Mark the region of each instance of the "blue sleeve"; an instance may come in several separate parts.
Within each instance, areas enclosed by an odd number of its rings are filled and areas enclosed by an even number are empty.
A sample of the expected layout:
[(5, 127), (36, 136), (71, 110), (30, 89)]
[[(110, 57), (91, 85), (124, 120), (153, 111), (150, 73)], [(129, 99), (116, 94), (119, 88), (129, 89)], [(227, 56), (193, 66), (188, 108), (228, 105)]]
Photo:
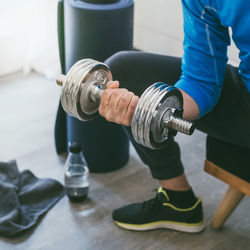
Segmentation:
[(227, 59), (227, 47), (230, 43), (230, 40), (227, 28), (221, 25), (217, 16), (217, 12), (215, 6), (202, 6), (199, 0), (182, 0), (184, 25), (184, 39), (183, 46), (184, 54), (182, 60), (182, 74), (180, 80), (174, 85), (181, 89), (191, 96), (198, 105), (200, 113), (199, 115), (202, 116), (211, 110), (218, 101), (224, 81), (225, 70)]

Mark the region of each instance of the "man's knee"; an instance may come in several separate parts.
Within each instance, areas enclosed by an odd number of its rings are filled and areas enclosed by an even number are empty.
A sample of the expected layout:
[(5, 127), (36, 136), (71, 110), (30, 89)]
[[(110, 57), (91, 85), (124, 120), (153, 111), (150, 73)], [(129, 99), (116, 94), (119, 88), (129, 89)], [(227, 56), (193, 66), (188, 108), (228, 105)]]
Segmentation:
[(105, 64), (107, 64), (112, 70), (112, 67), (116, 67), (117, 65), (121, 64), (121, 63), (127, 55), (130, 52), (128, 51), (121, 51), (117, 52), (111, 56), (107, 59), (105, 60)]
[(112, 56), (105, 60), (105, 64), (107, 64), (111, 70), (114, 77), (120, 76), (125, 70), (127, 67), (127, 66), (129, 63), (131, 51), (121, 51), (112, 55)]

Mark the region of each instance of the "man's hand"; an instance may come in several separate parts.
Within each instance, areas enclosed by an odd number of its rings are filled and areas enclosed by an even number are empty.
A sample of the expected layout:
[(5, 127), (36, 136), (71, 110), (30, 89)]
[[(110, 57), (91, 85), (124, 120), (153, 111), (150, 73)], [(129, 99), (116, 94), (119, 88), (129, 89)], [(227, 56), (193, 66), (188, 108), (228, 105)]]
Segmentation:
[(135, 93), (130, 92), (126, 89), (122, 88), (118, 88), (119, 86), (119, 82), (117, 81), (110, 81), (107, 85), (107, 89), (105, 89), (102, 95), (99, 110), (100, 115), (104, 117), (108, 121), (113, 122), (127, 126), (130, 126), (135, 109), (139, 99), (139, 97), (134, 94)]

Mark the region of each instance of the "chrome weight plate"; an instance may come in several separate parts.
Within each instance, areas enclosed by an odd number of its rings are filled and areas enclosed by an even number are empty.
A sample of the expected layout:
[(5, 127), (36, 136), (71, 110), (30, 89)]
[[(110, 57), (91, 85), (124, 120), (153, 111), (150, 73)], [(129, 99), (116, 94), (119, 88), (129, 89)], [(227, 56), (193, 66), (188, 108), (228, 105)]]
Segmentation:
[(155, 105), (157, 105), (157, 100), (161, 94), (159, 91), (160, 90), (163, 83), (157, 83), (152, 85), (145, 90), (140, 98), (136, 108), (134, 114), (131, 125), (131, 128), (133, 136), (137, 143), (144, 145), (146, 147), (153, 148), (153, 145), (151, 145), (150, 140), (150, 132), (149, 134), (150, 129), (151, 121), (153, 117), (155, 108), (156, 108)]
[(63, 107), (65, 111), (66, 112), (70, 115), (77, 117), (77, 116), (75, 113), (74, 105), (73, 103), (75, 99), (73, 98), (72, 93), (73, 89), (76, 92), (77, 85), (79, 85), (79, 81), (77, 84), (74, 80), (75, 75), (79, 72), (80, 67), (86, 65), (84, 64), (89, 63), (90, 59), (83, 59), (74, 64), (70, 69), (65, 78), (64, 85), (62, 86), (61, 101)]
[(172, 109), (178, 109), (183, 107), (183, 100), (181, 92), (175, 87), (165, 84), (166, 86), (164, 90), (164, 94), (158, 103), (153, 120), (152, 121), (150, 129), (150, 141), (154, 148), (160, 148), (164, 146), (164, 143), (167, 139), (169, 135), (169, 128), (165, 126), (164, 125), (163, 119), (172, 114)]
[(132, 121), (131, 128), (133, 136), (137, 143), (141, 144), (146, 147), (153, 149), (157, 149), (161, 148), (168, 135), (165, 128), (162, 124), (163, 115), (166, 113), (169, 108), (177, 108), (182, 107), (182, 96), (178, 89), (167, 84), (161, 83), (155, 83), (146, 89), (140, 98), (135, 111)]
[(96, 99), (94, 102), (90, 97), (90, 88), (94, 85), (98, 85), (101, 89), (105, 89), (108, 82), (108, 81), (112, 80), (112, 76), (111, 72), (107, 67), (105, 64), (102, 64), (98, 63), (100, 64), (95, 64), (95, 66), (91, 68), (89, 68), (83, 80), (77, 95), (77, 109), (78, 113), (82, 120), (89, 120), (94, 119), (97, 115), (98, 117), (98, 111), (100, 103), (100, 99)]
[(94, 60), (87, 60), (89, 59), (85, 60), (80, 64), (77, 65), (72, 71), (68, 80), (69, 81), (68, 88), (67, 103), (68, 109), (72, 111), (73, 116), (74, 116), (79, 119), (79, 116), (77, 110), (76, 111), (77, 101), (76, 97), (77, 95), (79, 90), (82, 83), (81, 79), (86, 73), (87, 67), (91, 65), (93, 66), (95, 64)]
[(64, 109), (67, 113), (83, 121), (94, 119), (98, 114), (99, 100), (93, 101), (90, 97), (90, 89), (94, 84), (100, 86), (100, 88), (105, 89), (108, 81), (112, 79), (112, 75), (110, 70), (107, 65), (99, 62), (92, 59), (83, 59), (74, 64), (71, 68), (66, 76), (64, 83), (62, 87), (61, 102)]

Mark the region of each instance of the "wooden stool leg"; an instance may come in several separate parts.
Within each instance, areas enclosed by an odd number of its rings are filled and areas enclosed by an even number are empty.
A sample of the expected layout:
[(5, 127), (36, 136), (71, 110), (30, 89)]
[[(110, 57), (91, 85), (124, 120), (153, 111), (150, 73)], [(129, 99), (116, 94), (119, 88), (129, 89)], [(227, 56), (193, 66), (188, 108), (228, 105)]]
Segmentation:
[(229, 187), (220, 204), (216, 211), (211, 223), (211, 225), (212, 227), (217, 229), (223, 226), (223, 225), (227, 219), (231, 214), (240, 202), (244, 196), (244, 193), (243, 193), (236, 189), (230, 186)]

